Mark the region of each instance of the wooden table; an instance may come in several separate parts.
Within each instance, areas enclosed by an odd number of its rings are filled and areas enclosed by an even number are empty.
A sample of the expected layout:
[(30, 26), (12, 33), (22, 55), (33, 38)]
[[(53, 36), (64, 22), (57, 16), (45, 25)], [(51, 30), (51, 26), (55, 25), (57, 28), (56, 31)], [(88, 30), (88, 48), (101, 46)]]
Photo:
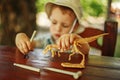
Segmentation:
[[(88, 59), (86, 61), (86, 68), (84, 69), (76, 69), (64, 68), (60, 66), (61, 62), (66, 61), (67, 61), (68, 57), (68, 54), (61, 54), (61, 57), (58, 58), (57, 55), (55, 58), (51, 58), (50, 54), (44, 55), (42, 54), (40, 49), (36, 49), (32, 52), (29, 53), (29, 57), (28, 59), (24, 59), (23, 55), (14, 47), (4, 46), (0, 46), (0, 80), (75, 80), (72, 76), (63, 74), (50, 71), (48, 71), (41, 68), (46, 67), (52, 67), (64, 70), (72, 71), (74, 72), (79, 71), (79, 70), (83, 72), (83, 75), (77, 80), (120, 80), (120, 59), (118, 58), (111, 57), (99, 56), (88, 56)], [(23, 64), (35, 67), (40, 68), (42, 69), (40, 73), (24, 69), (13, 65), (13, 63), (16, 63)], [(72, 57), (72, 62), (79, 62), (80, 60), (80, 56), (74, 55), (76, 56)]]

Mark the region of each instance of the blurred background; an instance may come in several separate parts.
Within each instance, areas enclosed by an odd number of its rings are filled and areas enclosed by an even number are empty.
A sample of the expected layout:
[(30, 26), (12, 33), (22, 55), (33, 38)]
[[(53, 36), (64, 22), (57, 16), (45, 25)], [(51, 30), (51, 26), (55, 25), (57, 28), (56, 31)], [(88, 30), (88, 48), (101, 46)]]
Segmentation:
[[(49, 21), (44, 11), (44, 4), (48, 1), (55, 1), (53, 0), (0, 0), (0, 45), (4, 45), (15, 46), (15, 37), (17, 33), (22, 32), (26, 33), (29, 37), (31, 36), (33, 31), (36, 29), (38, 30), (38, 32), (37, 36), (39, 36), (45, 33), (45, 34), (48, 33), (49, 29), (50, 22)], [(82, 8), (83, 14), (82, 21), (82, 25), (85, 27), (92, 27), (97, 28), (102, 30), (104, 29), (104, 25), (105, 21), (109, 19), (118, 22), (118, 34), (116, 48), (115, 53), (115, 57), (120, 57), (120, 49), (119, 51), (120, 45), (120, 41), (119, 43), (120, 37), (120, 0), (80, 0)]]

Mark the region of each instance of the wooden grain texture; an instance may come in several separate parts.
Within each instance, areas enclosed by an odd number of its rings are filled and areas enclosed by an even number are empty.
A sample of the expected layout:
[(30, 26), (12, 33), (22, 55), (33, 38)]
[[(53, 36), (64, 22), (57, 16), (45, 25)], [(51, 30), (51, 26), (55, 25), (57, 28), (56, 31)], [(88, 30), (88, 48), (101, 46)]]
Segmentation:
[[(59, 57), (55, 56), (55, 58), (51, 58), (51, 56), (49, 52), (47, 55), (42, 54), (42, 50), (38, 49), (36, 49), (32, 52), (29, 53), (29, 57), (28, 59), (24, 59), (24, 56), (14, 47), (4, 46), (0, 46), (0, 80), (75, 80), (72, 76), (63, 74), (50, 71), (42, 69), (44, 67), (51, 67), (58, 68), (64, 70), (66, 70), (74, 72), (79, 71), (79, 70), (83, 72), (83, 75), (77, 80), (120, 80), (120, 76), (119, 78), (120, 72), (120, 59), (118, 58), (111, 57), (99, 56), (88, 56), (88, 58), (86, 58), (86, 68), (84, 69), (78, 69), (64, 68), (59, 64), (64, 61), (68, 61), (68, 54), (64, 53), (61, 54), (61, 57)], [(21, 64), (23, 64), (39, 68), (41, 68), (41, 72), (40, 73), (28, 70), (18, 67), (14, 66), (13, 63), (15, 62)], [(72, 61), (69, 62), (74, 62), (78, 63), (81, 59), (80, 60), (81, 56), (80, 55), (76, 55), (72, 57)]]

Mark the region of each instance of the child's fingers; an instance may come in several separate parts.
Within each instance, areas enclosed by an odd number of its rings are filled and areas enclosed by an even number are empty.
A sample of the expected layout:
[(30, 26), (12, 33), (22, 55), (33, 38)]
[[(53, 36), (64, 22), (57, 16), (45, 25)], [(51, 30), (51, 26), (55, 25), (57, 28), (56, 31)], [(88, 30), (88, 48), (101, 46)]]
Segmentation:
[(30, 41), (26, 41), (26, 44), (29, 50), (33, 50), (33, 47), (31, 42)]
[(25, 54), (24, 49), (23, 51), (22, 44), (20, 43), (15, 45), (17, 45), (17, 47), (21, 53)]
[(21, 48), (24, 53), (28, 53), (29, 52), (28, 45), (27, 46), (26, 42), (25, 42), (21, 44), (23, 46)]
[(59, 47), (59, 49), (61, 49), (62, 52), (63, 50), (65, 47), (64, 43), (65, 45), (64, 41), (64, 37), (63, 36), (59, 38), (57, 42), (57, 44)]
[(28, 46), (26, 42), (21, 40), (18, 44), (17, 46), (21, 53), (22, 52), (24, 54), (28, 53), (29, 51)]
[(76, 39), (80, 39), (81, 37), (79, 35), (75, 34), (70, 34), (70, 44), (73, 44)]
[(24, 54), (28, 53), (32, 48), (31, 43), (29, 39), (26, 34), (22, 33), (20, 33), (16, 35), (16, 39), (15, 40), (16, 45), (20, 51)]
[(64, 51), (66, 49), (65, 40), (65, 38), (62, 38), (61, 43), (61, 47)]
[(59, 49), (61, 49), (61, 45), (60, 41), (61, 43), (61, 39), (60, 37), (57, 41), (57, 46), (58, 44)]
[(69, 49), (70, 45), (70, 39), (69, 35), (65, 35), (63, 36), (59, 39), (59, 43), (62, 50), (65, 50)]
[(75, 38), (73, 34), (70, 34), (70, 44), (73, 44), (74, 40), (74, 38)]
[(64, 39), (64, 41), (65, 49), (69, 49), (70, 47), (70, 36), (66, 36)]

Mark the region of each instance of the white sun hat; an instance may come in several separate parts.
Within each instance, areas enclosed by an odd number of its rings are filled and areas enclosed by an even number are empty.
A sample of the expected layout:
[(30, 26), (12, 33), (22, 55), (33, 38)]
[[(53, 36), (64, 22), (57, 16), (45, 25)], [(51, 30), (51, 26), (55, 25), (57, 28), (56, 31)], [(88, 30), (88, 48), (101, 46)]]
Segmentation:
[[(49, 19), (51, 11), (51, 10), (53, 6), (54, 5), (58, 5), (67, 7), (73, 10), (76, 16), (79, 23), (80, 24), (81, 24), (82, 10), (81, 9), (80, 0), (57, 0), (54, 2), (47, 2), (45, 5), (45, 11), (47, 14)], [(78, 27), (81, 28), (79, 29), (83, 31), (83, 27), (82, 26)], [(81, 31), (80, 30), (80, 32), (81, 32)]]

